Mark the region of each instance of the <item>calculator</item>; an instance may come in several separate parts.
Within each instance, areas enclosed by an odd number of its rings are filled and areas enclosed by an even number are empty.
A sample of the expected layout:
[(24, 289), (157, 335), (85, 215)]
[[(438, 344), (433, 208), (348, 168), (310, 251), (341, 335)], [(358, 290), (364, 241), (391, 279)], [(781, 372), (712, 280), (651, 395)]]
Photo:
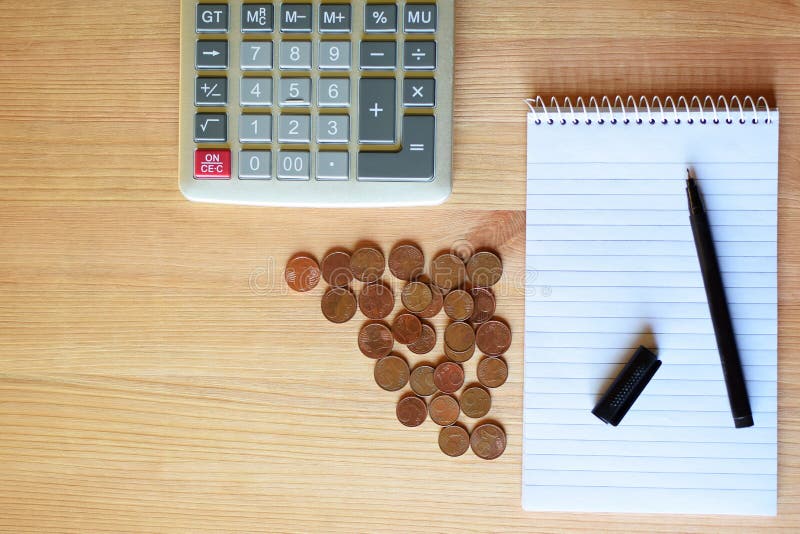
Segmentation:
[(433, 205), (445, 201), (451, 193), (453, 80), (454, 0), (427, 1), (274, 1), (270, 2), (181, 0), (180, 151), (180, 189), (192, 201), (273, 206), (330, 207), (360, 207)]

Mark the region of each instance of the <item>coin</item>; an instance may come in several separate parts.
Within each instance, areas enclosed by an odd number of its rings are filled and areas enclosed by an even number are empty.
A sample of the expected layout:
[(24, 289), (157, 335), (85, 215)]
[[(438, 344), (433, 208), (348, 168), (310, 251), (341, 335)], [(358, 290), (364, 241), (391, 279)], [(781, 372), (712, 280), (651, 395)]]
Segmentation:
[(434, 372), (434, 382), (438, 389), (445, 393), (452, 393), (460, 389), (464, 382), (464, 371), (460, 364), (452, 362), (443, 362), (437, 366)]
[(475, 344), (471, 345), (467, 350), (463, 351), (455, 351), (445, 344), (444, 349), (445, 355), (452, 361), (460, 363), (463, 363), (469, 360), (474, 355), (475, 349)]
[(445, 344), (454, 351), (459, 352), (466, 351), (475, 344), (475, 333), (472, 327), (468, 324), (464, 322), (453, 322), (446, 327), (444, 335)]
[(428, 285), (420, 282), (411, 282), (404, 287), (401, 294), (401, 299), (404, 306), (410, 311), (416, 313), (421, 312), (428, 308), (432, 302), (433, 297), (431, 289)]
[(413, 343), (420, 338), (422, 331), (422, 325), (420, 319), (411, 314), (405, 313), (396, 317), (392, 325), (392, 331), (396, 340), (400, 343), (406, 345)]
[(444, 298), (444, 310), (447, 315), (454, 320), (461, 321), (468, 319), (472, 315), (474, 307), (473, 297), (465, 291), (460, 289), (456, 289), (448, 293)]
[(434, 367), (427, 365), (419, 365), (412, 370), (410, 377), (410, 384), (411, 388), (416, 394), (424, 397), (433, 395), (438, 389), (434, 383)]
[(407, 396), (399, 401), (396, 408), (396, 415), (399, 421), (404, 425), (408, 427), (416, 427), (421, 425), (427, 417), (428, 413), (427, 406), (424, 400), (416, 396)]
[(359, 348), (364, 355), (373, 359), (380, 359), (390, 354), (394, 344), (394, 340), (390, 328), (386, 325), (382, 323), (371, 323), (364, 326), (359, 333), (358, 338), (358, 344)]
[(424, 310), (416, 314), (420, 317), (429, 319), (434, 317), (439, 314), (443, 307), (443, 296), (438, 287), (430, 287), (431, 290), (432, 298), (431, 304)]
[(434, 349), (437, 341), (436, 332), (432, 326), (423, 323), (420, 337), (414, 342), (408, 345), (408, 349), (412, 352), (420, 355), (429, 353)]
[(351, 257), (350, 263), (350, 267), (354, 277), (359, 280), (366, 283), (373, 283), (378, 281), (381, 277), (385, 269), (385, 259), (383, 255), (379, 250), (370, 247), (366, 247), (356, 250)]
[(429, 411), (431, 419), (437, 424), (443, 426), (451, 425), (457, 421), (459, 416), (460, 410), (459, 403), (453, 396), (444, 394), (433, 398), (430, 402)]
[(314, 259), (304, 256), (298, 256), (291, 259), (287, 265), (284, 274), (285, 280), (288, 286), (293, 290), (299, 292), (306, 292), (315, 288), (319, 282), (321, 274), (320, 269), (317, 263)]
[(490, 320), (494, 315), (496, 307), (496, 300), (491, 290), (484, 288), (475, 288), (470, 292), (473, 299), (474, 307), (472, 314), (469, 319), (474, 324), (481, 324)]
[(409, 377), (409, 370), (407, 362), (401, 357), (393, 355), (389, 355), (376, 361), (374, 372), (374, 378), (377, 384), (383, 389), (387, 391), (397, 391), (403, 388), (407, 384)]
[(353, 279), (353, 274), (350, 268), (350, 254), (342, 251), (335, 251), (328, 254), (322, 261), (321, 265), (322, 277), (331, 287), (343, 287), (348, 285)]
[(506, 447), (506, 436), (503, 430), (495, 424), (488, 423), (479, 426), (473, 430), (470, 440), (470, 444), (473, 451), (478, 457), (488, 460), (492, 460), (497, 458), (502, 455)]
[(473, 418), (480, 418), (486, 416), (489, 412), (491, 408), (491, 396), (489, 392), (481, 387), (474, 386), (468, 388), (461, 394), (460, 403), (462, 412), (468, 417)]
[(494, 357), (485, 358), (478, 364), (477, 371), (477, 376), (480, 383), (489, 388), (496, 388), (501, 386), (506, 382), (508, 375), (508, 370), (507, 365), (503, 359)]
[(499, 257), (492, 253), (483, 251), (485, 252), (479, 252), (472, 256), (466, 265), (467, 274), (474, 288), (475, 287), (490, 287), (496, 284), (502, 276), (503, 272), (503, 266)]
[(442, 289), (448, 291), (459, 287), (466, 281), (466, 269), (462, 260), (453, 254), (443, 254), (434, 259), (431, 265), (431, 276), (433, 283)]
[(440, 448), (447, 456), (456, 457), (463, 455), (470, 447), (470, 437), (466, 430), (460, 426), (454, 425), (442, 428), (439, 435), (438, 442)]
[(491, 320), (481, 325), (478, 329), (476, 335), (476, 342), (479, 349), (488, 356), (499, 356), (506, 352), (510, 346), (511, 342), (511, 331), (507, 325), (497, 320)]
[(392, 312), (395, 303), (395, 299), (391, 289), (380, 283), (375, 283), (364, 286), (359, 295), (358, 300), (359, 308), (366, 318), (375, 320), (385, 318)]
[(326, 292), (321, 301), (321, 307), (323, 315), (330, 321), (334, 323), (343, 323), (348, 321), (354, 316), (356, 309), (356, 299), (352, 292), (345, 288), (332, 288)]
[(411, 245), (401, 245), (396, 247), (390, 252), (388, 260), (389, 269), (393, 275), (399, 279), (409, 281), (414, 280), (424, 272), (424, 256), (422, 252), (418, 247)]

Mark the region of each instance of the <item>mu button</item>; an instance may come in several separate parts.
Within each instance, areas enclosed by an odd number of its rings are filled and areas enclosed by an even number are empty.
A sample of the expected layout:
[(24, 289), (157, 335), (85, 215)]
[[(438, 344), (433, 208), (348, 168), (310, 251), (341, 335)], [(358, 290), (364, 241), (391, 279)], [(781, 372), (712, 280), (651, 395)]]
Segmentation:
[(198, 179), (231, 179), (231, 152), (228, 150), (197, 150), (195, 153), (195, 177)]

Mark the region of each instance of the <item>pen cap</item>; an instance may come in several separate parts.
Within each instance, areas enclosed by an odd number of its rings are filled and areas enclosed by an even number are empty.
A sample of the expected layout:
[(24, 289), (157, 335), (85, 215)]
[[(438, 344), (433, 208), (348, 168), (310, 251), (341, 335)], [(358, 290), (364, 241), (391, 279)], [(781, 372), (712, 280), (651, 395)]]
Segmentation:
[(643, 346), (640, 346), (616, 378), (592, 411), (593, 414), (608, 424), (615, 426), (619, 424), (661, 365), (655, 354)]

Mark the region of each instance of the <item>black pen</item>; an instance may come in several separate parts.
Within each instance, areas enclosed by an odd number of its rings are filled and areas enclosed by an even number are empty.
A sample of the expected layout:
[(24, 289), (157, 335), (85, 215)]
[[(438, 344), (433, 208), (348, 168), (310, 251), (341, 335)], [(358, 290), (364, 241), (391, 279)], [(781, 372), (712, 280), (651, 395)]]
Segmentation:
[(731, 410), (736, 428), (752, 427), (754, 424), (740, 358), (715, 249), (704, 205), (691, 170), (687, 170), (688, 175), (686, 188), (692, 229), (698, 257), (701, 269), (711, 317), (713, 325)]

